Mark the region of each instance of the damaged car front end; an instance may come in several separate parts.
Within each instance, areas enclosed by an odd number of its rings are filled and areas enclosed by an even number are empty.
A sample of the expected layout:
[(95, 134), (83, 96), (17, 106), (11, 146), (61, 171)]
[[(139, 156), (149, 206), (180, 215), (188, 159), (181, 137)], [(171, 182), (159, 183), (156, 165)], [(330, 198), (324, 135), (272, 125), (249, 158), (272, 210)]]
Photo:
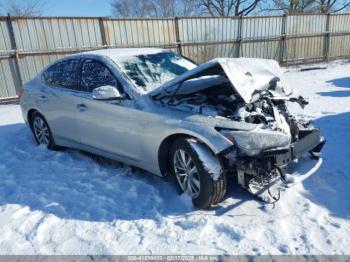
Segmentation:
[[(321, 150), (326, 140), (320, 135), (320, 130), (310, 124), (303, 130), (298, 138), (292, 142), (287, 143), (289, 137), (279, 134), (273, 134), (273, 132), (253, 132), (248, 136), (243, 134), (243, 139), (240, 131), (225, 131), (227, 137), (231, 137), (234, 146), (222, 154), (226, 161), (229, 172), (235, 170), (237, 176), (237, 180), (240, 185), (249, 190), (253, 194), (258, 196), (267, 202), (274, 202), (280, 199), (280, 195), (279, 191), (281, 184), (275, 182), (281, 182), (288, 188), (293, 181), (291, 177), (286, 177), (287, 168), (290, 163), (299, 159), (304, 153), (308, 152), (313, 159), (319, 159)], [(274, 189), (270, 188), (274, 185)]]
[[(253, 194), (258, 196), (267, 202), (276, 202), (280, 196), (278, 188), (281, 183), (288, 184), (286, 174), (288, 165), (299, 158), (305, 153), (309, 153), (311, 158), (316, 159), (320, 158), (320, 153), (325, 141), (320, 132), (311, 122), (295, 116), (288, 110), (288, 104), (297, 103), (302, 109), (309, 103), (301, 96), (296, 96), (289, 89), (283, 78), (283, 73), (277, 62), (272, 60), (243, 58), (235, 59), (215, 59), (183, 74), (150, 93), (151, 97), (160, 105), (205, 116), (209, 119), (219, 119), (243, 124), (241, 129), (239, 124), (232, 127), (225, 125), (216, 124), (214, 129), (233, 145), (218, 153), (222, 161), (225, 172), (236, 176), (238, 183)], [(249, 130), (243, 127), (249, 123)]]
[[(302, 176), (306, 177), (319, 166), (322, 159), (320, 153), (325, 141), (320, 132), (311, 122), (300, 118), (292, 111), (290, 105), (298, 105), (303, 109), (308, 101), (289, 90), (281, 69), (276, 61), (264, 59), (236, 58), (218, 58), (199, 65), (187, 58), (168, 50), (153, 48), (114, 48), (96, 50), (72, 55), (58, 60), (47, 67), (33, 79), (25, 84), (25, 91), (20, 101), (23, 117), (33, 133), (36, 142), (49, 149), (74, 148), (106, 157), (175, 181), (181, 192), (187, 193), (196, 207), (203, 208), (218, 204), (225, 196), (229, 178), (235, 178), (241, 186), (268, 202), (279, 200), (279, 185), (286, 184), (291, 180), (287, 170), (289, 164), (309, 152), (312, 158), (319, 159), (315, 167)], [(300, 182), (301, 176), (295, 177)]]

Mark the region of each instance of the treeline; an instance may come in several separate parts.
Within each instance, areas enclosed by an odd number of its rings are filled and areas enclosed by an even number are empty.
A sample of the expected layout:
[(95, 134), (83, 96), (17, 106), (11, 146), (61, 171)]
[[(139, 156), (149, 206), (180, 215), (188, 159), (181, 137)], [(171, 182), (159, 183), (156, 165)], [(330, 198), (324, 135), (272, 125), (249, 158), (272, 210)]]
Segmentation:
[[(350, 11), (350, 0), (111, 0), (111, 15), (118, 17), (163, 17), (186, 16), (236, 16), (259, 15), (292, 14), (313, 13), (332, 13)], [(14, 16), (40, 16), (48, 12), (50, 7), (45, 0), (0, 0), (0, 14), (5, 15), (10, 14)]]
[(185, 16), (238, 16), (257, 15), (290, 14), (313, 13), (334, 13), (348, 10), (350, 6), (350, 0), (126, 0), (113, 0), (111, 3), (113, 14), (118, 17), (162, 17)]

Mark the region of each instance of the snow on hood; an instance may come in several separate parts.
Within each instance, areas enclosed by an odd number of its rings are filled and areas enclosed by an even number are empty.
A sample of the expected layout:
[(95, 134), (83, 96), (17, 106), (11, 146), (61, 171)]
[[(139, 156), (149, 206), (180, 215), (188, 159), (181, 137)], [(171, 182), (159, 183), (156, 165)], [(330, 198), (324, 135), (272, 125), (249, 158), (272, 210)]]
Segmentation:
[[(217, 60), (222, 67), (233, 86), (235, 90), (243, 99), (246, 103), (250, 102), (250, 101), (255, 90), (263, 90), (268, 88), (270, 80), (277, 77), (283, 82), (283, 73), (279, 65), (275, 60), (265, 59), (241, 58), (236, 59), (219, 59)], [(282, 86), (286, 87), (285, 82)]]
[[(201, 73), (205, 75), (205, 72), (209, 72), (216, 67), (219, 67), (227, 77), (231, 83), (234, 89), (246, 103), (250, 103), (253, 93), (257, 90), (263, 90), (268, 88), (270, 80), (276, 77), (280, 78), (283, 88), (288, 87), (283, 79), (283, 73), (278, 63), (274, 60), (266, 59), (244, 58), (216, 58), (193, 69), (164, 84), (150, 93), (152, 96), (161, 93), (170, 93), (176, 89), (177, 89), (178, 85), (187, 80), (192, 81), (188, 79), (200, 76), (203, 81), (206, 81), (205, 77), (201, 76)], [(187, 84), (180, 88), (188, 88)]]

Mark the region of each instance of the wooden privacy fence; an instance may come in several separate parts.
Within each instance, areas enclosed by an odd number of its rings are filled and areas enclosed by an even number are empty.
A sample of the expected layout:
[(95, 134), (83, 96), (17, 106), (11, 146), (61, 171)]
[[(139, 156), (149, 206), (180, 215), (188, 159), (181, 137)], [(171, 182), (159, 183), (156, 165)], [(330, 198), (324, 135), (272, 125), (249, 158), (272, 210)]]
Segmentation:
[(160, 47), (170, 49), (201, 63), (215, 57), (254, 57), (275, 59), (282, 64), (291, 64), (322, 61), (333, 59), (350, 57), (350, 14), (312, 14), (306, 15), (261, 16), (251, 17), (185, 17), (163, 18), (122, 18), (86, 17), (0, 17), (0, 99), (16, 97), (15, 89), (34, 76), (46, 65), (56, 59), (65, 55), (91, 49), (122, 47)]

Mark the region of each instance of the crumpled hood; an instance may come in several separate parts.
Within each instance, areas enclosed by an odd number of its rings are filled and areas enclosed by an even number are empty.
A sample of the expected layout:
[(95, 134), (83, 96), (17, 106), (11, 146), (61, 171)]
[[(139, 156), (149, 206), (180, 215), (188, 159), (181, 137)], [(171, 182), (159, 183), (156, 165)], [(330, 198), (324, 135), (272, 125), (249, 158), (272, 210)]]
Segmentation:
[[(257, 90), (264, 90), (268, 88), (270, 80), (276, 77), (279, 78), (284, 88), (287, 86), (283, 79), (283, 73), (278, 63), (274, 60), (266, 59), (244, 58), (216, 58), (193, 69), (164, 84), (158, 88), (149, 93), (151, 96), (156, 95), (161, 93), (168, 94), (176, 90), (181, 83), (189, 79), (200, 76), (208, 72), (208, 75), (212, 75), (219, 74), (223, 71), (231, 83), (236, 93), (240, 95), (244, 102), (249, 103), (251, 100), (253, 93)], [(184, 86), (180, 88), (187, 88)]]
[(279, 65), (275, 60), (265, 59), (241, 58), (236, 59), (218, 59), (218, 61), (222, 67), (233, 86), (235, 90), (242, 98), (246, 103), (250, 102), (253, 94), (256, 90), (264, 90), (268, 88), (270, 80), (276, 77), (278, 77), (282, 83), (282, 87), (286, 88), (286, 84), (283, 79), (283, 73)]

